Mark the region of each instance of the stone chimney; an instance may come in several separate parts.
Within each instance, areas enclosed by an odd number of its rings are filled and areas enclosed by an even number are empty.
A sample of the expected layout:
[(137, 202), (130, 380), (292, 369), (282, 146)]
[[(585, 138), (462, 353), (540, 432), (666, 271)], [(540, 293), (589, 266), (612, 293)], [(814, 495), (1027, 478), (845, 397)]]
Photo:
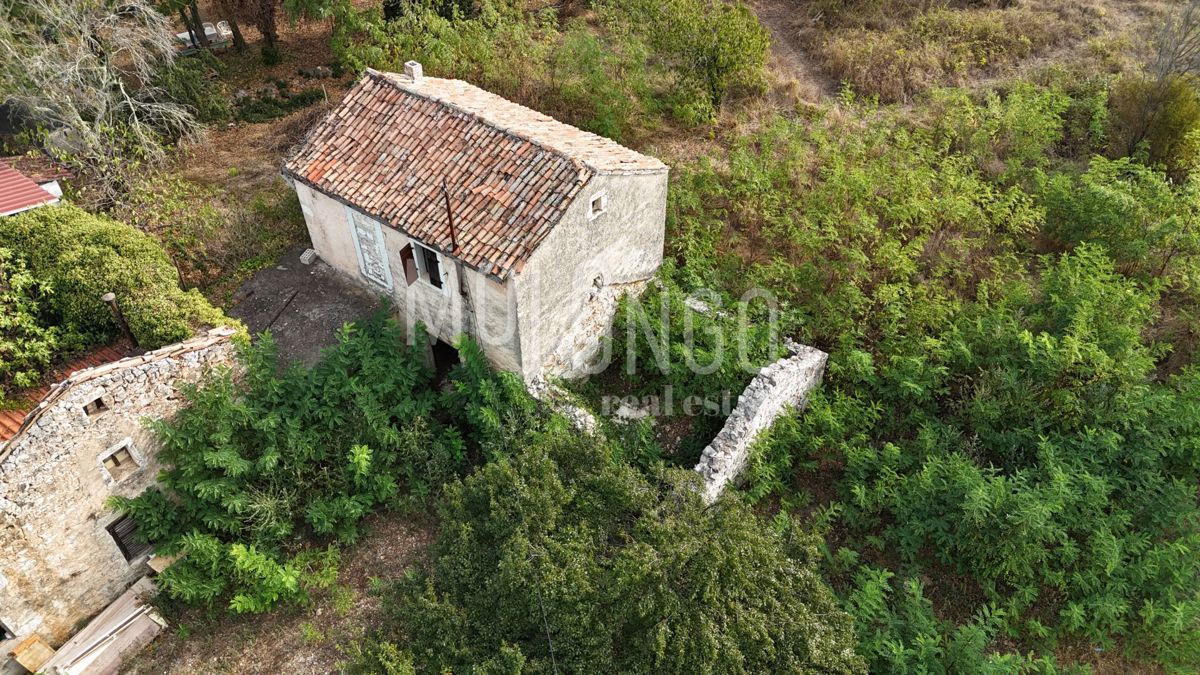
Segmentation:
[(421, 64), (413, 59), (404, 64), (404, 73), (413, 83), (419, 83), (423, 78), (423, 69)]

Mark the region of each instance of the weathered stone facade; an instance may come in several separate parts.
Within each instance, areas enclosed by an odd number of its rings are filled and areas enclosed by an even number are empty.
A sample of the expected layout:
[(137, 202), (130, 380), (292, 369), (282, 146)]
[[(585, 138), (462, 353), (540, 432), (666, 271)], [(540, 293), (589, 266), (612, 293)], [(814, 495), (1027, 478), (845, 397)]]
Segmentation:
[(161, 467), (156, 458), (158, 446), (143, 420), (170, 418), (182, 405), (181, 383), (197, 381), (210, 368), (233, 364), (232, 329), (220, 328), (199, 337), (155, 351), (77, 372), (55, 387), (27, 417), (21, 431), (0, 449), (0, 622), (19, 638), (36, 632), (54, 645), (62, 644), (79, 624), (107, 606), (147, 572), (147, 552), (128, 560), (107, 528), (121, 516), (105, 504), (111, 495), (135, 496), (155, 483)]
[(710, 503), (716, 500), (726, 485), (738, 477), (746, 464), (751, 446), (761, 432), (770, 427), (777, 417), (788, 408), (803, 409), (807, 401), (809, 392), (821, 382), (828, 355), (814, 347), (792, 344), (788, 346), (792, 355), (767, 366), (760, 371), (743, 392), (721, 431), (704, 451), (695, 469), (704, 479), (703, 493), (705, 500)]
[(283, 173), (295, 187), (315, 251), (325, 262), (394, 302), (394, 308), (409, 327), (423, 322), (431, 340), (452, 343), (463, 333), (473, 338), (494, 367), (519, 373), (526, 382), (542, 375), (572, 379), (585, 376), (611, 322), (617, 296), (647, 282), (662, 265), (669, 170), (663, 163), (459, 81), (425, 77), (418, 63), (408, 63), (404, 75), (368, 71), (347, 97), (315, 128), (284, 165)]

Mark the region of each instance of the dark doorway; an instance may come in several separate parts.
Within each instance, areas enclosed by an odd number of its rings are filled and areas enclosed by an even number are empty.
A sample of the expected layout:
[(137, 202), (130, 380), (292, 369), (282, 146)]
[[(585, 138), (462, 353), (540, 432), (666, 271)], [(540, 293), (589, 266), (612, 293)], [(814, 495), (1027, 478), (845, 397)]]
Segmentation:
[(460, 363), (458, 351), (451, 345), (439, 339), (432, 346), (432, 351), (436, 373), (436, 381), (440, 383), (445, 381), (452, 368)]

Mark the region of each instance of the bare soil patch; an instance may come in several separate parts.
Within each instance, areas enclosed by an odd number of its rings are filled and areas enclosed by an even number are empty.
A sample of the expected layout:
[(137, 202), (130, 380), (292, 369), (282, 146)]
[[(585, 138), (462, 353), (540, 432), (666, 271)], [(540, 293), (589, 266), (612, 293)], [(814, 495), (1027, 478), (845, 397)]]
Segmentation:
[(220, 608), (210, 612), (198, 607), (166, 612), (170, 628), (124, 667), (124, 673), (154, 675), (165, 673), (208, 675), (217, 673), (274, 675), (279, 673), (300, 674), (337, 672), (345, 646), (361, 638), (381, 622), (379, 599), (370, 592), (372, 579), (396, 579), (407, 570), (425, 565), (436, 523), (424, 515), (377, 514), (366, 521), (368, 533), (358, 544), (344, 552), (336, 586), (315, 593), (313, 603), (309, 606), (280, 609), (263, 615), (229, 616)]

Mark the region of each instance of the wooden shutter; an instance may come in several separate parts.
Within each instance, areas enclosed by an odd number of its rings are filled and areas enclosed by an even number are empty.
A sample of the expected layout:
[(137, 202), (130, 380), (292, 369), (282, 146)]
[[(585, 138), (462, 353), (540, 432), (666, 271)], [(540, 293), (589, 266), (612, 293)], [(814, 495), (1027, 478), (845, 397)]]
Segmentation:
[(133, 560), (150, 550), (151, 545), (140, 540), (138, 536), (138, 530), (136, 522), (128, 516), (122, 516), (106, 528), (127, 560)]
[(418, 280), (419, 276), (412, 245), (410, 244), (402, 248), (400, 252), (402, 265), (405, 275), (407, 285), (411, 286)]

